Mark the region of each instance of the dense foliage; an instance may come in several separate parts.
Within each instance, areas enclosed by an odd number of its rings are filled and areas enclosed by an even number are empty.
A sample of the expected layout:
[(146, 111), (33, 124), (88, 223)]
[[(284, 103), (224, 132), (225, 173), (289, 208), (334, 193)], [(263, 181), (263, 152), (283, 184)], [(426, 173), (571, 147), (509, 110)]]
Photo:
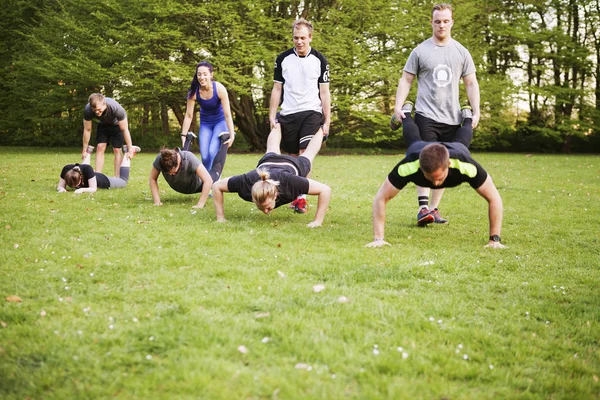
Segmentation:
[[(333, 117), (331, 143), (341, 147), (402, 147), (401, 133), (390, 131), (387, 125), (401, 71), (412, 48), (431, 35), (430, 14), (432, 3), (413, 0), (276, 1), (266, 0), (210, 1), (168, 0), (163, 2), (100, 0), (92, 2), (77, 0), (0, 0), (3, 11), (0, 21), (3, 40), (0, 46), (0, 144), (72, 145), (79, 142), (82, 130), (82, 110), (90, 93), (98, 91), (117, 98), (126, 108), (134, 141), (146, 146), (176, 145), (185, 107), (185, 95), (197, 62), (206, 59), (215, 65), (215, 79), (227, 86), (240, 139), (235, 146), (261, 151), (268, 135), (268, 104), (272, 82), (272, 67), (276, 54), (292, 46), (290, 22), (301, 15), (316, 24), (313, 45), (328, 57), (332, 70)], [(600, 0), (465, 1), (455, 5), (454, 37), (470, 50), (477, 65), (484, 114), (472, 147), (482, 149), (536, 151), (600, 151), (600, 34), (597, 29), (600, 18)]]

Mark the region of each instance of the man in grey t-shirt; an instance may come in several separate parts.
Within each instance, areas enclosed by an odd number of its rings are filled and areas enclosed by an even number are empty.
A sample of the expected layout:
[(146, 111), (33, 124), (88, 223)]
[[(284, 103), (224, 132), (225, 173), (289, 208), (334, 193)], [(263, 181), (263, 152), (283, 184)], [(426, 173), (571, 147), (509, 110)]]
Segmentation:
[[(456, 133), (463, 120), (459, 100), (459, 85), (462, 78), (472, 111), (472, 129), (476, 128), (480, 117), (480, 98), (475, 66), (472, 57), (466, 48), (451, 38), (451, 29), (453, 25), (453, 10), (450, 4), (438, 4), (433, 7), (431, 24), (433, 33), (431, 38), (424, 41), (412, 51), (406, 64), (397, 89), (395, 109), (395, 119), (400, 120), (406, 118), (402, 107), (407, 98), (414, 78), (418, 78), (415, 122), (419, 128), (422, 140), (427, 141), (450, 142), (454, 141)], [(417, 187), (419, 206), (417, 221), (420, 226), (431, 222), (444, 223), (449, 222), (441, 217), (437, 208), (443, 194), (443, 189), (433, 190), (431, 204), (429, 204), (429, 188)]]
[(230, 137), (224, 137), (222, 141), (221, 146), (214, 160), (210, 171), (207, 170), (199, 159), (191, 152), (179, 149), (162, 149), (154, 161), (152, 169), (150, 173), (149, 182), (153, 199), (154, 205), (159, 206), (163, 205), (160, 199), (158, 184), (158, 178), (161, 173), (171, 188), (180, 193), (186, 194), (201, 193), (198, 203), (192, 208), (203, 208), (208, 198), (213, 182), (219, 180), (223, 170), (227, 153), (228, 147), (227, 141)]
[(133, 158), (135, 154), (128, 126), (127, 116), (125, 110), (116, 100), (106, 97), (99, 93), (95, 93), (89, 96), (88, 104), (84, 107), (83, 134), (83, 139), (82, 160), (86, 157), (92, 129), (92, 121), (95, 117), (98, 121), (96, 133), (96, 148), (95, 171), (101, 174), (104, 164), (104, 157), (106, 148), (109, 141), (111, 143), (115, 157), (114, 162), (114, 176), (119, 176), (120, 167), (123, 157), (122, 149), (124, 141), (127, 145), (129, 158)]

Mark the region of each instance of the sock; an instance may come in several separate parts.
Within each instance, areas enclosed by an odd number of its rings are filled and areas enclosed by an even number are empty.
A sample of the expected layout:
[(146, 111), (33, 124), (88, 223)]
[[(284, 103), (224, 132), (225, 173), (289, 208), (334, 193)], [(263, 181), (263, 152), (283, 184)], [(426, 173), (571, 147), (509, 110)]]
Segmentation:
[(420, 209), (424, 208), (428, 208), (429, 202), (429, 197), (427, 196), (418, 196), (419, 208)]

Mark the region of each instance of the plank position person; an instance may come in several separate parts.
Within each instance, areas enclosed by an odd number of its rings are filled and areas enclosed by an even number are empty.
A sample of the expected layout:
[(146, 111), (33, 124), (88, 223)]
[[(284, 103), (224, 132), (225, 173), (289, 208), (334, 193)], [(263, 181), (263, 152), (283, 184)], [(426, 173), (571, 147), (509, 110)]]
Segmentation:
[[(154, 205), (159, 206), (163, 205), (160, 199), (158, 183), (158, 177), (162, 173), (163, 177), (172, 189), (180, 193), (186, 194), (201, 193), (198, 203), (192, 208), (203, 208), (207, 201), (213, 182), (219, 178), (224, 167), (228, 148), (229, 134), (222, 136), (223, 140), (219, 151), (213, 160), (211, 169), (207, 170), (204, 166), (192, 152), (179, 149), (162, 149), (154, 161), (149, 178), (149, 184), (153, 199)], [(189, 144), (190, 139), (188, 135), (186, 146)]]
[(322, 129), (315, 133), (303, 154), (299, 157), (295, 157), (281, 154), (280, 146), (281, 140), (281, 129), (275, 128), (269, 134), (266, 154), (259, 160), (257, 168), (245, 174), (222, 179), (214, 183), (212, 189), (217, 221), (225, 222), (223, 192), (235, 192), (244, 200), (255, 203), (258, 209), (267, 214), (276, 208), (294, 201), (300, 194), (318, 195), (317, 209), (314, 220), (306, 226), (311, 228), (321, 226), (323, 222), (331, 196), (331, 190), (327, 185), (305, 177), (310, 173), (313, 160), (321, 147), (323, 136)]
[[(387, 203), (392, 199), (410, 182), (423, 187), (427, 187), (436, 189), (457, 186), (464, 182), (469, 183), (473, 189), (489, 203), (489, 240), (486, 247), (499, 248), (505, 248), (500, 239), (503, 211), (502, 200), (491, 178), (483, 168), (471, 156), (468, 149), (472, 136), (472, 130), (457, 130), (456, 142), (440, 142), (434, 143), (422, 141), (419, 134), (419, 129), (408, 112), (402, 120), (403, 133), (408, 147), (405, 158), (394, 167), (380, 188), (374, 199), (372, 209), (372, 220), (374, 239), (365, 246), (370, 247), (379, 247), (390, 244), (384, 240), (384, 231)], [(467, 132), (463, 136), (458, 132)]]
[[(121, 162), (118, 177), (107, 176), (101, 173), (94, 171), (90, 164), (91, 154), (93, 150), (93, 146), (88, 146), (83, 160), (81, 164), (68, 164), (63, 167), (57, 187), (58, 193), (67, 192), (67, 186), (75, 189), (74, 193), (78, 194), (85, 193), (92, 193), (96, 192), (98, 188), (105, 189), (124, 188), (127, 184), (129, 178), (131, 159), (126, 147), (124, 147), (126, 153)], [(142, 150), (137, 146), (133, 146), (132, 151), (134, 155)]]

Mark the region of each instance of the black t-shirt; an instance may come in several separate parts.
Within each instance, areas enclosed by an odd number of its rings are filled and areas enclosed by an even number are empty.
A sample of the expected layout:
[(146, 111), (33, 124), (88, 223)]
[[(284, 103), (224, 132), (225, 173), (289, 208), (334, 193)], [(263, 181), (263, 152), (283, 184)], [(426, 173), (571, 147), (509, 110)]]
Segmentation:
[(444, 188), (457, 186), (464, 182), (469, 183), (474, 189), (478, 189), (485, 181), (488, 175), (481, 165), (472, 158), (466, 146), (461, 143), (455, 142), (438, 142), (448, 149), (450, 156), (450, 166), (448, 171), (448, 175), (442, 185), (435, 187), (433, 183), (426, 179), (420, 167), (419, 160), (419, 156), (422, 149), (431, 142), (418, 141), (412, 144), (407, 150), (405, 158), (398, 163), (388, 175), (388, 179), (393, 186), (400, 190), (404, 188), (410, 181), (421, 187), (436, 188)]
[(83, 178), (82, 184), (74, 189), (81, 188), (89, 188), (89, 180), (96, 176), (97, 188), (109, 188), (110, 184), (109, 180), (107, 176), (101, 173), (95, 173), (91, 165), (87, 164), (69, 164), (64, 166), (61, 172), (60, 177), (65, 180), (66, 173), (78, 165), (81, 171)]
[[(270, 179), (279, 182), (278, 189), (279, 194), (276, 200), (275, 208), (292, 202), (300, 195), (308, 193), (309, 187), (309, 183), (308, 179), (298, 175), (307, 174), (306, 168), (301, 164), (303, 160), (298, 160), (297, 158), (285, 155), (276, 155), (273, 153), (269, 153), (259, 161), (258, 166), (268, 170), (270, 175)], [(238, 193), (239, 197), (249, 202), (252, 202), (252, 186), (261, 179), (257, 171), (253, 170), (245, 174), (231, 177), (228, 181), (228, 188), (229, 192)]]

